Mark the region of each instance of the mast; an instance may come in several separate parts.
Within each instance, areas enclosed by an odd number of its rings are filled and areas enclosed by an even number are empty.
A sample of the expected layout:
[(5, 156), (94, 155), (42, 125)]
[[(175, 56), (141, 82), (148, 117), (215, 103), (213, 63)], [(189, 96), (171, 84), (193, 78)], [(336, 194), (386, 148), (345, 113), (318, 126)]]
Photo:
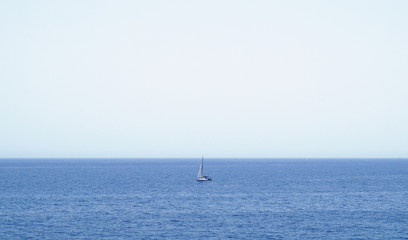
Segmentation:
[(202, 160), (198, 173), (197, 178), (199, 178), (203, 177), (203, 157)]

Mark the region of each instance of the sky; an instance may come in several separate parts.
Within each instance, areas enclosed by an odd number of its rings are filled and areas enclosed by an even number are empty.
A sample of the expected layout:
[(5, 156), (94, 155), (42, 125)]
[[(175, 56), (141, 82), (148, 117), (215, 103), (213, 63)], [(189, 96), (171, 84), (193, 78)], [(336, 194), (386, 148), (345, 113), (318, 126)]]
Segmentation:
[(380, 1), (371, 0), (319, 1), (220, 0), (194, 1), (187, 0), (161, 1), (154, 0), (144, 1), (122, 0), (114, 1), (84, 0), (56, 1), (15, 1), (0, 1), (0, 158), (105, 157), (143, 158), (148, 157), (204, 157), (323, 158), (371, 157), (376, 158), (407, 158), (408, 152), (408, 2), (402, 0)]

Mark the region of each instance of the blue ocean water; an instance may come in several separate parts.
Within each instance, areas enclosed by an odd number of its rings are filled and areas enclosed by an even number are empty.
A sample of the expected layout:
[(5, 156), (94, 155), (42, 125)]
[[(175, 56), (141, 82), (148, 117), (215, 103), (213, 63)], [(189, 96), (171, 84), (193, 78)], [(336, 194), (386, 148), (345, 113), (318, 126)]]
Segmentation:
[(0, 239), (229, 239), (408, 239), (408, 160), (350, 159), (238, 159), (209, 159), (205, 161), (204, 173), (213, 177), (211, 182), (195, 182), (200, 159), (52, 159), (45, 160), (37, 159), (8, 160), (3, 158), (0, 162)]

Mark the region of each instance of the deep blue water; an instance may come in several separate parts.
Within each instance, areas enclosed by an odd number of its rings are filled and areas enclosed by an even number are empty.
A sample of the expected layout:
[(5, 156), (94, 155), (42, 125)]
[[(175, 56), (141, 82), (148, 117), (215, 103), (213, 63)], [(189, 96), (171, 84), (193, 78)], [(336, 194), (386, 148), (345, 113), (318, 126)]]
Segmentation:
[(106, 159), (12, 160), (2, 159), (0, 163), (0, 239), (218, 239), (408, 239), (408, 160), (347, 160), (245, 159), (209, 159), (205, 161), (204, 173), (213, 177), (213, 182), (196, 182), (195, 179), (201, 159), (137, 159)]

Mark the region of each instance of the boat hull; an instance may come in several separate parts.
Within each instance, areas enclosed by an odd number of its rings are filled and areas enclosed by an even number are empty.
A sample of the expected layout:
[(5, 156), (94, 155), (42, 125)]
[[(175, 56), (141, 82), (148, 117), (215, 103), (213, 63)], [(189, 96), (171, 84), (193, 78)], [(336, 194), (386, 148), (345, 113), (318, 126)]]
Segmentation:
[(212, 178), (208, 177), (199, 177), (195, 180), (200, 181), (212, 181)]

